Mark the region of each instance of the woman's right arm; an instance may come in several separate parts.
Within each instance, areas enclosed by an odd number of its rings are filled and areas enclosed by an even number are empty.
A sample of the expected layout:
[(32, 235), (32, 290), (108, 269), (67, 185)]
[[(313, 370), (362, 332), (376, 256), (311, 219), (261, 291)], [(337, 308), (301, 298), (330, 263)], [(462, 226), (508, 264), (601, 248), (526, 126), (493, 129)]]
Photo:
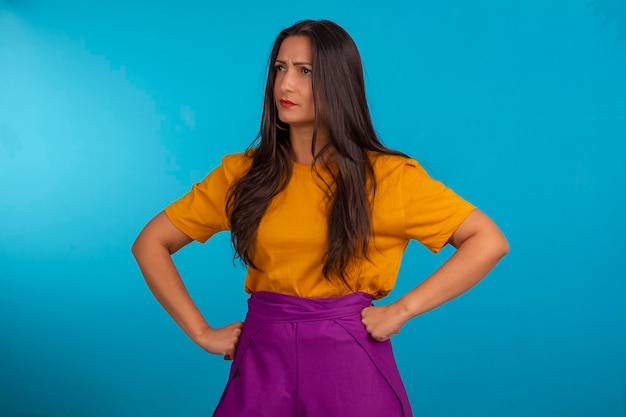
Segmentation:
[(236, 322), (221, 328), (212, 328), (204, 318), (190, 296), (172, 260), (172, 255), (185, 245), (189, 244), (192, 240), (174, 226), (165, 213), (161, 212), (149, 222), (139, 234), (132, 247), (132, 252), (150, 289), (155, 297), (186, 334), (197, 344), (210, 353), (224, 355), (225, 359), (232, 359), (244, 323)]

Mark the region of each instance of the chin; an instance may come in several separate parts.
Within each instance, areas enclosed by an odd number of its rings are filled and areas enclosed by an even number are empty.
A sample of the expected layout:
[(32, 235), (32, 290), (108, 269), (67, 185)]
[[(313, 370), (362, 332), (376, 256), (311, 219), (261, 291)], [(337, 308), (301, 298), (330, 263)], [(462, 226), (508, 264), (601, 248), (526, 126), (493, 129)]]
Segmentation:
[(314, 122), (309, 120), (304, 120), (292, 118), (286, 118), (284, 119), (280, 118), (280, 121), (285, 124), (289, 125), (290, 127), (297, 128), (307, 127), (312, 129), (314, 125)]

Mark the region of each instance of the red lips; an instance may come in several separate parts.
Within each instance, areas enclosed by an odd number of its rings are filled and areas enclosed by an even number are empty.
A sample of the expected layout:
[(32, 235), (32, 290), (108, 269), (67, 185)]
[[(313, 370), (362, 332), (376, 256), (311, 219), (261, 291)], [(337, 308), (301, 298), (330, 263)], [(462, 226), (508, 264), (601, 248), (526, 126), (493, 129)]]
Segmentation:
[(281, 99), (279, 102), (282, 107), (290, 107), (295, 106), (295, 103), (292, 102), (288, 100)]

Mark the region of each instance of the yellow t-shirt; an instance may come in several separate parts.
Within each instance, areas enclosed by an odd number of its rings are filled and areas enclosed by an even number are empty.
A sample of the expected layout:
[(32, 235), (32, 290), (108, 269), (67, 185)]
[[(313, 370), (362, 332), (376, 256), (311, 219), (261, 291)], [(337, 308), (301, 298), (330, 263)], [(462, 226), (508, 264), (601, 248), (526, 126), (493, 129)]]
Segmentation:
[[(367, 260), (356, 262), (350, 267), (348, 280), (353, 290), (369, 293), (376, 299), (388, 294), (395, 284), (403, 253), (410, 239), (416, 239), (436, 254), (475, 207), (441, 183), (432, 179), (416, 161), (400, 156), (371, 154), (377, 183), (372, 215), (374, 235), (370, 240)], [(327, 219), (328, 201), (323, 186), (310, 167), (294, 163), (292, 176), (285, 190), (275, 197), (269, 205), (259, 225), (254, 252), (254, 261), (259, 270), (248, 268), (245, 284), (246, 292), (268, 291), (310, 298), (338, 297), (352, 292), (337, 278), (328, 280), (322, 275), (323, 259), (327, 246)], [(176, 227), (192, 239), (203, 242), (217, 232), (230, 229), (225, 207), (226, 198), (230, 185), (244, 174), (250, 165), (250, 160), (244, 153), (225, 156), (221, 165), (211, 172), (202, 182), (193, 185), (191, 191), (165, 209), (166, 214)]]

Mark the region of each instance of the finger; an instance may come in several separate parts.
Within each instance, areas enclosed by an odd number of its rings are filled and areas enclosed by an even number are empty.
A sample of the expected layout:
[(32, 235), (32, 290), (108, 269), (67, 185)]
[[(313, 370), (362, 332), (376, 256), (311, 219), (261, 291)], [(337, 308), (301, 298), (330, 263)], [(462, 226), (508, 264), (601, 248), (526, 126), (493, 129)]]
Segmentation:
[(365, 325), (368, 320), (366, 316), (367, 314), (366, 312), (362, 311), (361, 314), (361, 323), (363, 323)]
[(225, 352), (224, 359), (227, 360), (233, 360), (235, 354), (235, 350), (236, 348), (234, 345), (233, 347), (229, 349)]
[(377, 336), (372, 335), (372, 337), (375, 341), (379, 342), (383, 342), (389, 339), (390, 337), (391, 336), (383, 335), (375, 335)]
[(235, 330), (241, 330), (243, 327), (243, 322), (235, 322), (228, 325), (223, 328), (229, 328)]

